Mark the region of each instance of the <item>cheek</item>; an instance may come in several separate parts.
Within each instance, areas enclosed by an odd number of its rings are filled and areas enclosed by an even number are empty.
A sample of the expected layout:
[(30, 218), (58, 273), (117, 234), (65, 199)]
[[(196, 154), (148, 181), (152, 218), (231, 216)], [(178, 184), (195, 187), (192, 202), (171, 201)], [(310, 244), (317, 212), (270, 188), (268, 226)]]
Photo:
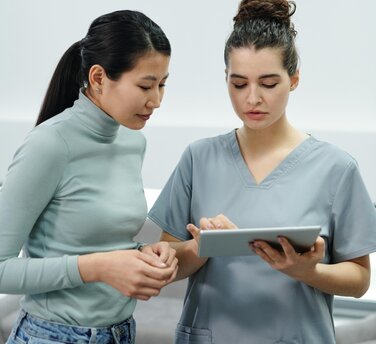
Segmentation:
[(107, 94), (103, 103), (104, 107), (103, 110), (118, 121), (122, 118), (127, 117), (132, 112), (132, 97), (129, 97), (129, 95), (125, 95), (115, 90), (113, 90)]
[(109, 96), (109, 106), (110, 106), (115, 109), (119, 110), (128, 108), (132, 107), (132, 104), (134, 104), (136, 99), (137, 99), (137, 94), (131, 89), (124, 90), (120, 88), (114, 88)]
[(236, 93), (229, 89), (229, 94), (231, 102), (235, 110), (239, 108), (241, 106), (242, 102), (242, 98), (239, 93), (239, 92)]
[(269, 98), (269, 104), (271, 104), (276, 107), (281, 108), (285, 108), (287, 105), (289, 97), (289, 91), (287, 92), (283, 90), (284, 91), (279, 92), (273, 96)]
[(113, 87), (108, 87), (108, 88), (104, 90), (103, 95), (104, 100), (103, 101), (106, 105), (107, 108), (116, 108), (119, 101), (118, 102), (119, 96), (119, 91), (117, 87), (111, 86)]

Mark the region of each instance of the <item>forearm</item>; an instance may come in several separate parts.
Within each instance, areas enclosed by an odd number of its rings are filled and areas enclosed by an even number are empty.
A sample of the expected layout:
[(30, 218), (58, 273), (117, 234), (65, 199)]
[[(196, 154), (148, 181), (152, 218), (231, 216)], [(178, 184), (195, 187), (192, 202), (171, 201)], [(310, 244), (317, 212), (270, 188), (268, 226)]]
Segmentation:
[(82, 255), (78, 257), (78, 268), (82, 279), (84, 283), (96, 282), (100, 281), (100, 273), (103, 264), (101, 259), (99, 258), (104, 255), (100, 253), (91, 253), (93, 254)]
[(76, 287), (82, 285), (82, 281), (77, 268), (77, 256), (62, 256), (64, 257), (42, 258), (18, 258), (16, 257), (5, 260), (0, 263), (0, 293), (11, 294), (35, 294)]
[(368, 289), (370, 281), (370, 274), (368, 268), (351, 261), (347, 261), (335, 264), (317, 264), (313, 271), (303, 276), (298, 276), (297, 279), (306, 284), (328, 294), (344, 296), (361, 297)]
[(197, 256), (196, 251), (197, 253), (197, 245), (194, 239), (190, 239), (192, 240), (181, 242), (169, 242), (170, 246), (176, 250), (176, 256), (178, 259), (178, 263), (179, 267), (175, 281), (179, 280), (184, 279), (190, 276), (200, 269), (206, 262), (208, 258), (202, 258)]

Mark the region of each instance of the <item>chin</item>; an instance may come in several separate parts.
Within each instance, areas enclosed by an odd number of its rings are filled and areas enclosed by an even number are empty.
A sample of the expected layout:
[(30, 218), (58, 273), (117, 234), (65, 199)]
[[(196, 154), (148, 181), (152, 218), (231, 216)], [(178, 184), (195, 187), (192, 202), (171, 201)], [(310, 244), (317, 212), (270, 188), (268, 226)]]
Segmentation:
[(256, 123), (250, 123), (244, 122), (244, 126), (248, 128), (249, 130), (253, 130), (256, 131), (265, 129), (269, 127), (271, 125), (268, 123), (260, 123), (262, 122)]
[(144, 128), (146, 124), (145, 122), (143, 123), (136, 123), (138, 124), (134, 123), (131, 124), (127, 123), (121, 124), (123, 126), (129, 128), (127, 129), (136, 130), (140, 130)]

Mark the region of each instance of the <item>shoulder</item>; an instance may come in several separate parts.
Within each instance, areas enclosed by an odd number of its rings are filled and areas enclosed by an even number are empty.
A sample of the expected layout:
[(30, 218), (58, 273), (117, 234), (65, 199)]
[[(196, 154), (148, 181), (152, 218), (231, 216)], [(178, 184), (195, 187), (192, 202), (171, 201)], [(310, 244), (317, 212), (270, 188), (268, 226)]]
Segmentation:
[(27, 173), (28, 179), (31, 180), (35, 175), (46, 179), (54, 175), (60, 175), (60, 171), (63, 171), (69, 160), (69, 152), (67, 146), (64, 141), (54, 128), (46, 126), (37, 126), (26, 137), (22, 145), (18, 148), (8, 169), (7, 178), (11, 175), (17, 176), (21, 181)]
[(228, 132), (229, 133), (212, 137), (203, 138), (195, 141), (191, 143), (187, 146), (183, 152), (179, 161), (178, 166), (185, 168), (187, 168), (190, 166), (202, 166), (203, 164), (206, 166), (211, 163), (217, 163), (219, 159), (226, 159), (231, 153), (232, 146), (234, 140), (236, 141), (235, 135), (235, 131)]
[(327, 166), (332, 168), (336, 167), (342, 169), (346, 169), (350, 167), (357, 168), (358, 165), (356, 160), (353, 156), (343, 149), (331, 143), (314, 138), (313, 139), (315, 146), (315, 152), (317, 157), (321, 160), (322, 164), (326, 164)]
[(53, 117), (42, 123), (33, 129), (31, 133), (35, 140), (48, 140), (52, 147), (54, 144), (59, 146), (62, 144), (68, 150), (69, 133), (71, 133), (73, 124), (72, 125), (74, 115), (70, 107), (59, 114)]
[(23, 143), (17, 151), (16, 156), (24, 155), (26, 154), (31, 156), (37, 160), (44, 160), (49, 159), (58, 160), (62, 158), (66, 158), (69, 154), (69, 150), (66, 141), (61, 134), (59, 130), (58, 126), (52, 125), (45, 125), (41, 124), (34, 128), (29, 133), (26, 137)]
[(230, 148), (235, 137), (235, 131), (231, 131), (231, 132), (217, 136), (200, 139), (192, 143), (187, 147), (186, 152), (187, 150), (193, 155), (205, 156), (208, 154), (214, 154), (218, 153), (223, 154), (226, 149)]

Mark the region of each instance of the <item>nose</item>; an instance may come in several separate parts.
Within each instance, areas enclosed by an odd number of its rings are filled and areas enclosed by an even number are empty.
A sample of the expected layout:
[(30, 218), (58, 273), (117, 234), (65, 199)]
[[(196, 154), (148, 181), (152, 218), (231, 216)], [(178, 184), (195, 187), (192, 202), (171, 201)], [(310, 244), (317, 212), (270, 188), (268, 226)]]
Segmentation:
[(161, 104), (163, 94), (161, 93), (159, 89), (154, 92), (153, 92), (147, 102), (146, 106), (149, 108), (159, 108)]
[(248, 103), (253, 106), (260, 104), (262, 101), (262, 96), (258, 88), (256, 87), (253, 88), (252, 87), (247, 97), (247, 103)]

